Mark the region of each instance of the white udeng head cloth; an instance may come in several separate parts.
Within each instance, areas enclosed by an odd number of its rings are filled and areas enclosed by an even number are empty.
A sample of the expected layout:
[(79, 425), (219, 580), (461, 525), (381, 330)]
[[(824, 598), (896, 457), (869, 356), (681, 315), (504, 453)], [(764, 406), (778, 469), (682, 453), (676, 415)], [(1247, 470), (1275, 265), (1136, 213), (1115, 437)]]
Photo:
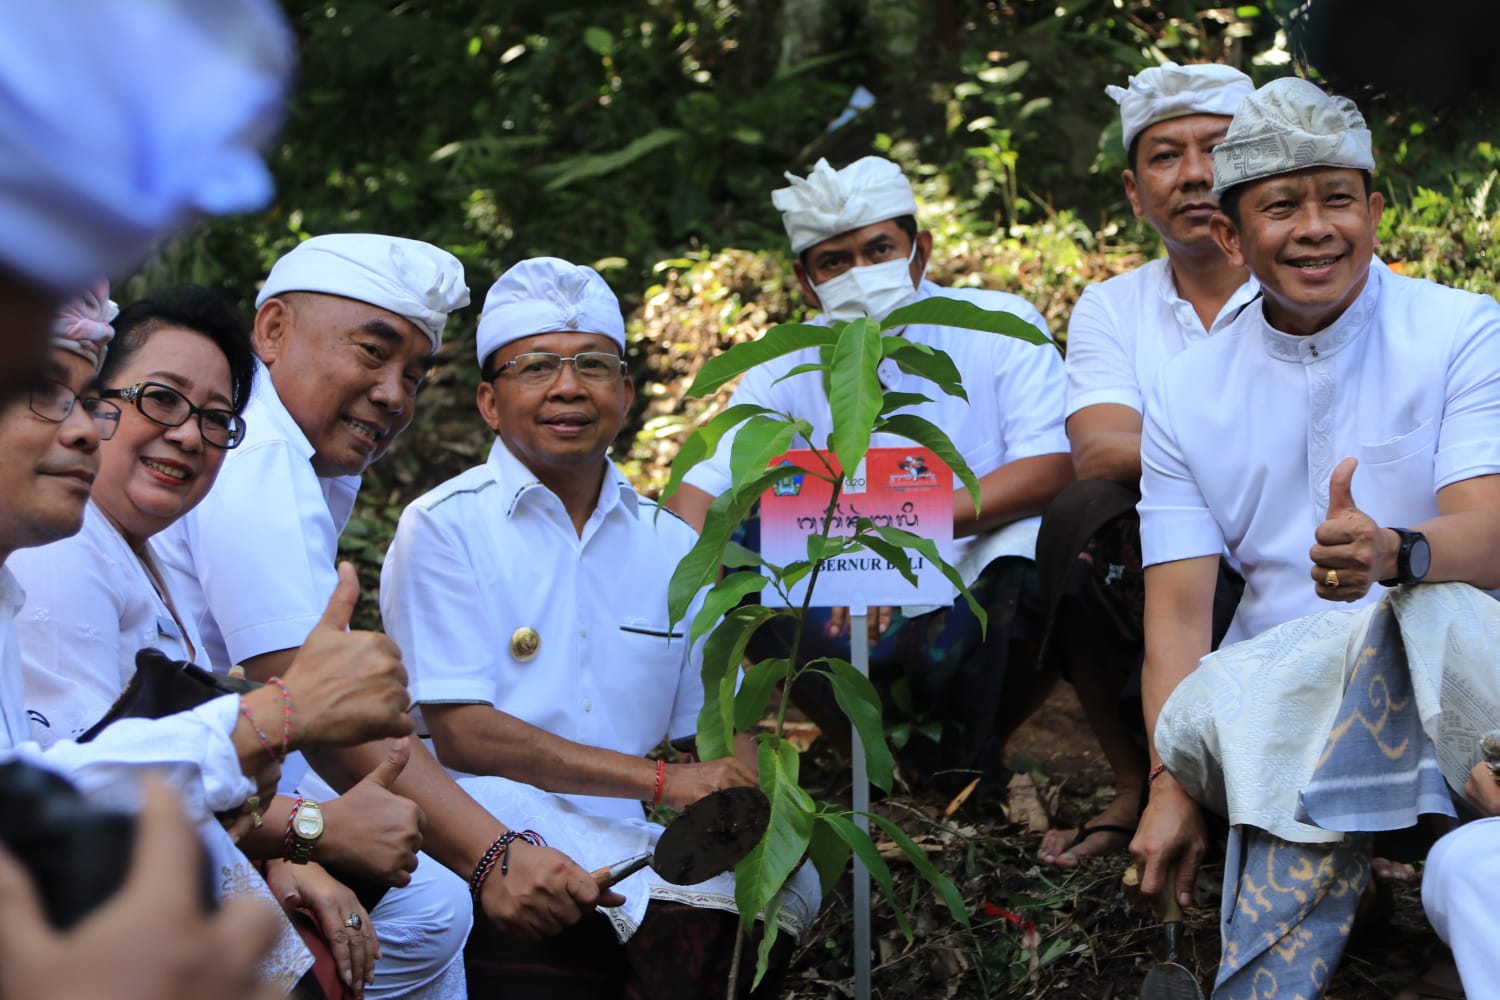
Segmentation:
[(1104, 92), (1119, 104), (1123, 144), (1127, 150), (1142, 131), (1163, 121), (1195, 114), (1231, 116), (1254, 89), (1252, 80), (1239, 70), (1221, 64), (1192, 64), (1184, 66), (1168, 61), (1160, 66), (1149, 68), (1129, 78), (1127, 87), (1107, 85)]
[(795, 254), (823, 241), (864, 226), (916, 213), (916, 201), (910, 183), (897, 164), (880, 157), (866, 156), (839, 170), (834, 170), (826, 159), (820, 159), (806, 179), (785, 173), (790, 186), (772, 191), (772, 205), (782, 212), (784, 225)]
[(1375, 169), (1370, 132), (1356, 105), (1350, 99), (1329, 95), (1313, 83), (1296, 77), (1283, 77), (1269, 83), (1253, 93), (1236, 112), (1225, 137), (1214, 151), (1214, 195), (1241, 184), (1310, 167), (1339, 167), (1370, 171)]
[(448, 314), (469, 304), (470, 298), (461, 263), (453, 255), (431, 244), (405, 238), (373, 234), (329, 234), (308, 239), (280, 258), (273, 267), (256, 300), (257, 309), (270, 298), (290, 292), (316, 292), (358, 300), (402, 316), (420, 328), (430, 338), (434, 352), (439, 348)]
[(571, 332), (596, 334), (612, 338), (625, 351), (625, 329), (619, 301), (603, 278), (594, 269), (549, 256), (522, 260), (503, 273), (488, 291), (476, 335), (477, 358), (480, 365), (496, 350), (519, 339), (548, 332)]
[(141, 262), (156, 239), (202, 214), (259, 209), (270, 200), (274, 185), (258, 151), (278, 127), (294, 63), (293, 40), (275, 4), (262, 0), (69, 0), (12, 5), (0, 35), (0, 263), (36, 282), (67, 294), (79, 291), (102, 274), (116, 274)]
[(77, 354), (91, 361), (96, 372), (102, 367), (107, 346), (115, 334), (111, 324), (120, 311), (117, 304), (110, 299), (108, 281), (97, 281), (86, 291), (65, 302), (54, 318), (52, 326), (52, 345)]

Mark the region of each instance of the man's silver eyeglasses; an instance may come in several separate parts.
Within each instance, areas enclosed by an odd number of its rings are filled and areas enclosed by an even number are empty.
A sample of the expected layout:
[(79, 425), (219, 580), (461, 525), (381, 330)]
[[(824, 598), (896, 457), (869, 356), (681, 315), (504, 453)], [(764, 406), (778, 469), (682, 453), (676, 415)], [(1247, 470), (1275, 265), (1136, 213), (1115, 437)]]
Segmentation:
[(101, 440), (108, 440), (115, 434), (122, 413), (118, 406), (97, 396), (79, 396), (68, 385), (48, 379), (31, 389), (28, 403), (30, 410), (39, 417), (50, 422), (61, 423), (67, 419), (76, 405), (81, 405), (86, 413), (94, 420)]
[(573, 362), (576, 377), (583, 381), (594, 383), (604, 383), (612, 381), (625, 373), (627, 365), (620, 356), (606, 352), (581, 352), (568, 358), (549, 352), (535, 352), (520, 355), (498, 367), (486, 380), (493, 380), (509, 370), (514, 370), (513, 377), (525, 385), (536, 386), (549, 385), (559, 377), (565, 362)]
[(231, 410), (195, 407), (180, 391), (161, 383), (146, 381), (126, 388), (102, 390), (101, 396), (122, 399), (132, 404), (142, 415), (156, 423), (168, 427), (180, 426), (196, 415), (201, 436), (206, 443), (222, 449), (233, 449), (244, 439), (245, 424), (242, 418)]

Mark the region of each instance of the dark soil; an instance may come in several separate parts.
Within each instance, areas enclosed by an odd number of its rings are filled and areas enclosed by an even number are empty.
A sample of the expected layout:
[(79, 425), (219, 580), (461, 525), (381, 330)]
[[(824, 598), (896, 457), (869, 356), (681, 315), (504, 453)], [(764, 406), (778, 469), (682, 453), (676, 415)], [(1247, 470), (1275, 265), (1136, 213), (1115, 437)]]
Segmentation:
[[(898, 897), (914, 932), (910, 943), (900, 933), (889, 901), (872, 889), (872, 996), (879, 998), (1047, 997), (1051, 1000), (1134, 1000), (1148, 970), (1162, 958), (1161, 930), (1145, 907), (1128, 899), (1120, 881), (1129, 861), (1123, 853), (1067, 872), (1041, 866), (1033, 858), (1042, 836), (1006, 819), (998, 803), (970, 800), (945, 819), (948, 795), (908, 790), (875, 806), (932, 849), (932, 862), (955, 881), (967, 905), (971, 928), (962, 928), (911, 866), (893, 860)], [(1056, 822), (1071, 827), (1095, 814), (1112, 796), (1108, 768), (1092, 739), (1071, 688), (1062, 684), (1011, 741), (1010, 767), (1031, 774), (1045, 799), (1056, 793)], [(1418, 976), (1442, 946), (1424, 920), (1417, 887), (1396, 889), (1390, 918), (1361, 925), (1327, 995), (1332, 1000), (1385, 1000)], [(847, 875), (826, 901), (822, 914), (794, 957), (784, 996), (798, 998), (853, 997), (853, 921)], [(1218, 959), (1218, 889), (1222, 866), (1211, 866), (1199, 877), (1199, 905), (1187, 911), (1188, 951), (1181, 960), (1209, 991)], [(820, 740), (804, 758), (804, 779), (813, 789), (822, 775), (837, 788), (846, 764)]]

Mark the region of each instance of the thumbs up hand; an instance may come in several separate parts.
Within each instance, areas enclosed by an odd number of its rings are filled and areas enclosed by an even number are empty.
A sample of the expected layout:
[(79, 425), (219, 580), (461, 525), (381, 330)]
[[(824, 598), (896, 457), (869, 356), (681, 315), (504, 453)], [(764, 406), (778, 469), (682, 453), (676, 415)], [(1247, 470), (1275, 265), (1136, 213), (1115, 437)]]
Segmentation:
[(401, 887), (408, 884), (417, 866), (417, 851), (421, 848), (426, 817), (414, 802), (391, 791), (391, 787), (406, 765), (411, 753), (409, 737), (393, 742), (383, 762), (345, 794), (322, 804), (325, 821), (325, 834), (318, 844), (316, 858), (342, 872), (357, 874), (390, 886)]
[(350, 746), (377, 738), (403, 736), (411, 732), (414, 724), (406, 713), (410, 703), (406, 675), (397, 646), (385, 634), (347, 630), (358, 595), (358, 583), (351, 563), (339, 564), (339, 582), (320, 621), (311, 632), (283, 677), (291, 696), (293, 746)]
[(1357, 463), (1353, 457), (1342, 460), (1331, 474), (1329, 484), (1329, 505), (1326, 517), (1316, 530), (1315, 543), (1308, 552), (1312, 563), (1311, 575), (1317, 594), (1325, 600), (1351, 602), (1363, 598), (1374, 582), (1394, 576), (1399, 540), (1391, 530), (1382, 528), (1358, 507), (1352, 494), (1352, 481)]

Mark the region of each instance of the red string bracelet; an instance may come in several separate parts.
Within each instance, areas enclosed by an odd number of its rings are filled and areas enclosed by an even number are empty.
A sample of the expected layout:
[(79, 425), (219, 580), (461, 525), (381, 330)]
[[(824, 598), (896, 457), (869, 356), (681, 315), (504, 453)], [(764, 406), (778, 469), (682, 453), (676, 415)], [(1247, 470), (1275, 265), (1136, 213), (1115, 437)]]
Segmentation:
[(1166, 770), (1165, 765), (1159, 763), (1150, 769), (1147, 778), (1147, 782), (1148, 786), (1153, 783)]
[(284, 681), (275, 675), (269, 678), (268, 683), (277, 686), (281, 693), (283, 700), (282, 742), (279, 759), (284, 762), (289, 751), (292, 716), (292, 701), (290, 693)]
[(661, 798), (663, 789), (665, 765), (665, 760), (658, 760), (655, 784), (655, 789), (651, 805), (653, 806), (659, 805)]
[(239, 702), (239, 711), (250, 725), (260, 743), (273, 761), (281, 762), (283, 758), (279, 756), (266, 733), (258, 726), (242, 697)]

